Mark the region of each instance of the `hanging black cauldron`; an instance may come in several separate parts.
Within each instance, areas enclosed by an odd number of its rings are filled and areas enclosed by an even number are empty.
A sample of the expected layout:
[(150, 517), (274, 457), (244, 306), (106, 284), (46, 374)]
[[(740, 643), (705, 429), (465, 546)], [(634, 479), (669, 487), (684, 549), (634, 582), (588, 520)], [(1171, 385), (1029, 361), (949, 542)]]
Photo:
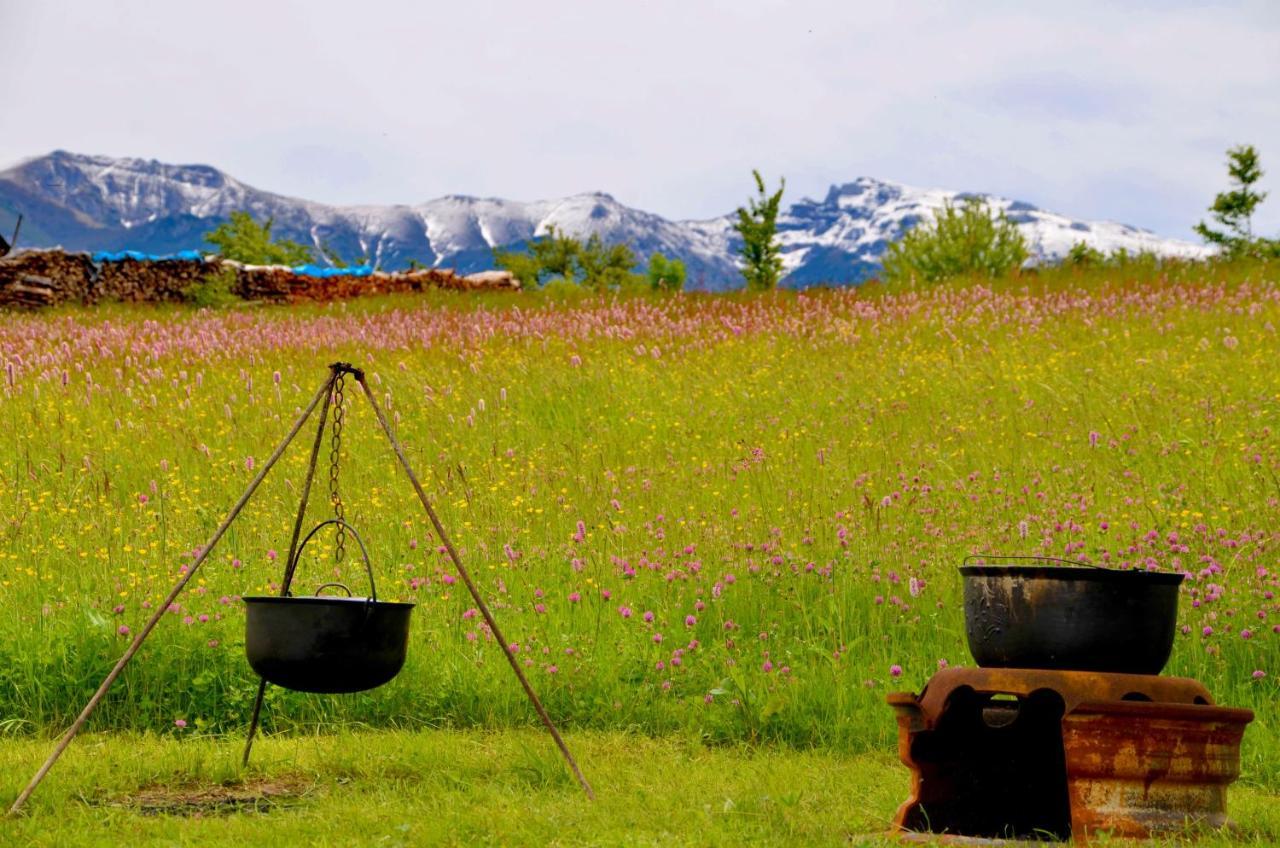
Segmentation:
[[(1032, 559), (1042, 561), (1037, 565), (962, 565), (967, 641), (978, 666), (1091, 671), (1157, 675), (1169, 659), (1175, 637), (1178, 595), (1183, 575), (1139, 570), (1116, 570), (1045, 557), (987, 557), (982, 559)], [(1061, 561), (1068, 565), (1045, 565), (1044, 560)]]
[[(370, 689), (388, 682), (400, 671), (405, 660), (412, 603), (378, 601), (368, 553), (359, 535), (345, 521), (330, 518), (313, 528), (299, 547), (287, 571), (291, 576), (308, 541), (324, 526), (334, 524), (350, 532), (359, 545), (370, 583), (370, 598), (352, 597), (349, 589), (339, 582), (320, 585), (315, 596), (246, 597), (246, 653), (251, 667), (268, 682), (293, 690), (317, 693), (346, 693)], [(337, 587), (347, 592), (348, 597), (320, 596), (322, 590)]]

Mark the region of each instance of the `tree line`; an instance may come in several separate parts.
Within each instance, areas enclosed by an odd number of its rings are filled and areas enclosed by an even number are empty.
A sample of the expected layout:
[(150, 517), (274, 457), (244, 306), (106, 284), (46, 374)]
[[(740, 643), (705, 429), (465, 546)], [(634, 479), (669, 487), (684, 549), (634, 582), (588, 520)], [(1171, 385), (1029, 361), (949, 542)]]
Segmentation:
[[(970, 196), (959, 205), (948, 203), (934, 213), (933, 220), (916, 226), (888, 246), (883, 262), (882, 281), (893, 286), (965, 276), (999, 277), (1019, 270), (1031, 255), (1024, 235), (1002, 210), (994, 213), (983, 199)], [(550, 226), (545, 234), (528, 242), (521, 251), (494, 248), (495, 265), (507, 270), (527, 288), (552, 291), (585, 290), (596, 292), (649, 290), (667, 292), (682, 290), (687, 280), (687, 269), (680, 259), (655, 252), (648, 258), (643, 275), (637, 271), (640, 261), (630, 246), (624, 243), (606, 244), (597, 233), (584, 238)], [(1200, 222), (1193, 229), (1224, 258), (1280, 258), (1280, 240), (1254, 235), (1252, 217), (1266, 195), (1255, 187), (1264, 174), (1256, 147), (1242, 144), (1227, 150), (1228, 190), (1217, 194), (1209, 210), (1212, 223)], [(738, 252), (744, 284), (752, 292), (774, 289), (782, 279), (784, 266), (776, 228), (786, 179), (771, 193), (759, 171), (752, 171), (757, 194), (737, 209), (732, 227), (740, 239)], [(316, 261), (311, 247), (273, 237), (271, 218), (260, 225), (246, 212), (237, 212), (204, 237), (224, 257), (251, 264), (299, 265)], [(1062, 263), (1072, 266), (1121, 266), (1134, 262), (1157, 262), (1155, 255), (1132, 254), (1121, 249), (1108, 255), (1080, 240), (1069, 251)], [(338, 268), (346, 265), (335, 252), (322, 248), (323, 257)]]

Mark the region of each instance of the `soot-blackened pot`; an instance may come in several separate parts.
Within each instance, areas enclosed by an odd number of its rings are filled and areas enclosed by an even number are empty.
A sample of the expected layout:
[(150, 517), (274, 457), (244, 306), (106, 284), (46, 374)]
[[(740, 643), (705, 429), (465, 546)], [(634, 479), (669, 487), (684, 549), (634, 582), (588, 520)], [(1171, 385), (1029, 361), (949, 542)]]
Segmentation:
[[(346, 523), (332, 518), (314, 528), (299, 547), (288, 572), (291, 576), (304, 547), (314, 534), (326, 524), (341, 524), (358, 541), (370, 581), (370, 598), (322, 596), (246, 597), (246, 654), (252, 669), (269, 682), (293, 690), (318, 693), (348, 693), (374, 688), (393, 679), (405, 663), (410, 617), (414, 604), (378, 601), (372, 571), (363, 541)], [(324, 584), (316, 592), (335, 586), (351, 592), (340, 584)]]
[(962, 565), (966, 635), (971, 652), (978, 666), (1072, 670), (1158, 675), (1169, 659), (1175, 636), (1178, 594), (1184, 575), (1140, 570), (1116, 570), (1082, 565), (980, 565)]

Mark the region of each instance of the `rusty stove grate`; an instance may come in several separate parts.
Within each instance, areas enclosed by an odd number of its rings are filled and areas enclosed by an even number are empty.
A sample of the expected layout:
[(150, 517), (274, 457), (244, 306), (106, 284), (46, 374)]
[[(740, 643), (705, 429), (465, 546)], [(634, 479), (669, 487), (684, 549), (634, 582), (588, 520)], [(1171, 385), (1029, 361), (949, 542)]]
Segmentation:
[(912, 771), (911, 794), (895, 815), (897, 831), (989, 838), (1068, 839), (1105, 831), (1117, 836), (1143, 838), (1195, 826), (1226, 826), (1226, 788), (1239, 774), (1239, 745), (1252, 711), (1216, 706), (1205, 687), (1192, 679), (1143, 675), (995, 668), (954, 668), (935, 673), (921, 694), (894, 693), (887, 700), (898, 716), (900, 758)]

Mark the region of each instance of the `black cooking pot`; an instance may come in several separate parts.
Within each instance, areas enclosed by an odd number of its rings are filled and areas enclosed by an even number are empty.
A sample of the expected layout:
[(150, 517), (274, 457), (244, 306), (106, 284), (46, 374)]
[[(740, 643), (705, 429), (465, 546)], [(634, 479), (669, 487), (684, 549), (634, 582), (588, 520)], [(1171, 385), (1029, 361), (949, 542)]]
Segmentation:
[[(962, 567), (966, 631), (969, 648), (979, 666), (1076, 670), (1157, 675), (1168, 661), (1175, 636), (1178, 595), (1183, 575), (1135, 570), (1115, 570), (1047, 557), (968, 557)], [(989, 559), (1038, 560), (1040, 565), (985, 565)], [(985, 564), (966, 565), (977, 558)], [(1067, 565), (1045, 565), (1046, 560)]]
[[(414, 604), (378, 601), (372, 570), (366, 548), (356, 531), (343, 521), (334, 518), (317, 525), (300, 544), (287, 572), (292, 574), (308, 541), (325, 525), (336, 524), (350, 532), (359, 545), (370, 583), (370, 598), (351, 597), (352, 592), (340, 583), (320, 585), (315, 596), (246, 597), (246, 653), (251, 667), (268, 682), (293, 690), (318, 693), (349, 693), (374, 688), (394, 678), (403, 665), (406, 655), (410, 615)], [(320, 591), (336, 586), (347, 592), (348, 597), (320, 596)]]

